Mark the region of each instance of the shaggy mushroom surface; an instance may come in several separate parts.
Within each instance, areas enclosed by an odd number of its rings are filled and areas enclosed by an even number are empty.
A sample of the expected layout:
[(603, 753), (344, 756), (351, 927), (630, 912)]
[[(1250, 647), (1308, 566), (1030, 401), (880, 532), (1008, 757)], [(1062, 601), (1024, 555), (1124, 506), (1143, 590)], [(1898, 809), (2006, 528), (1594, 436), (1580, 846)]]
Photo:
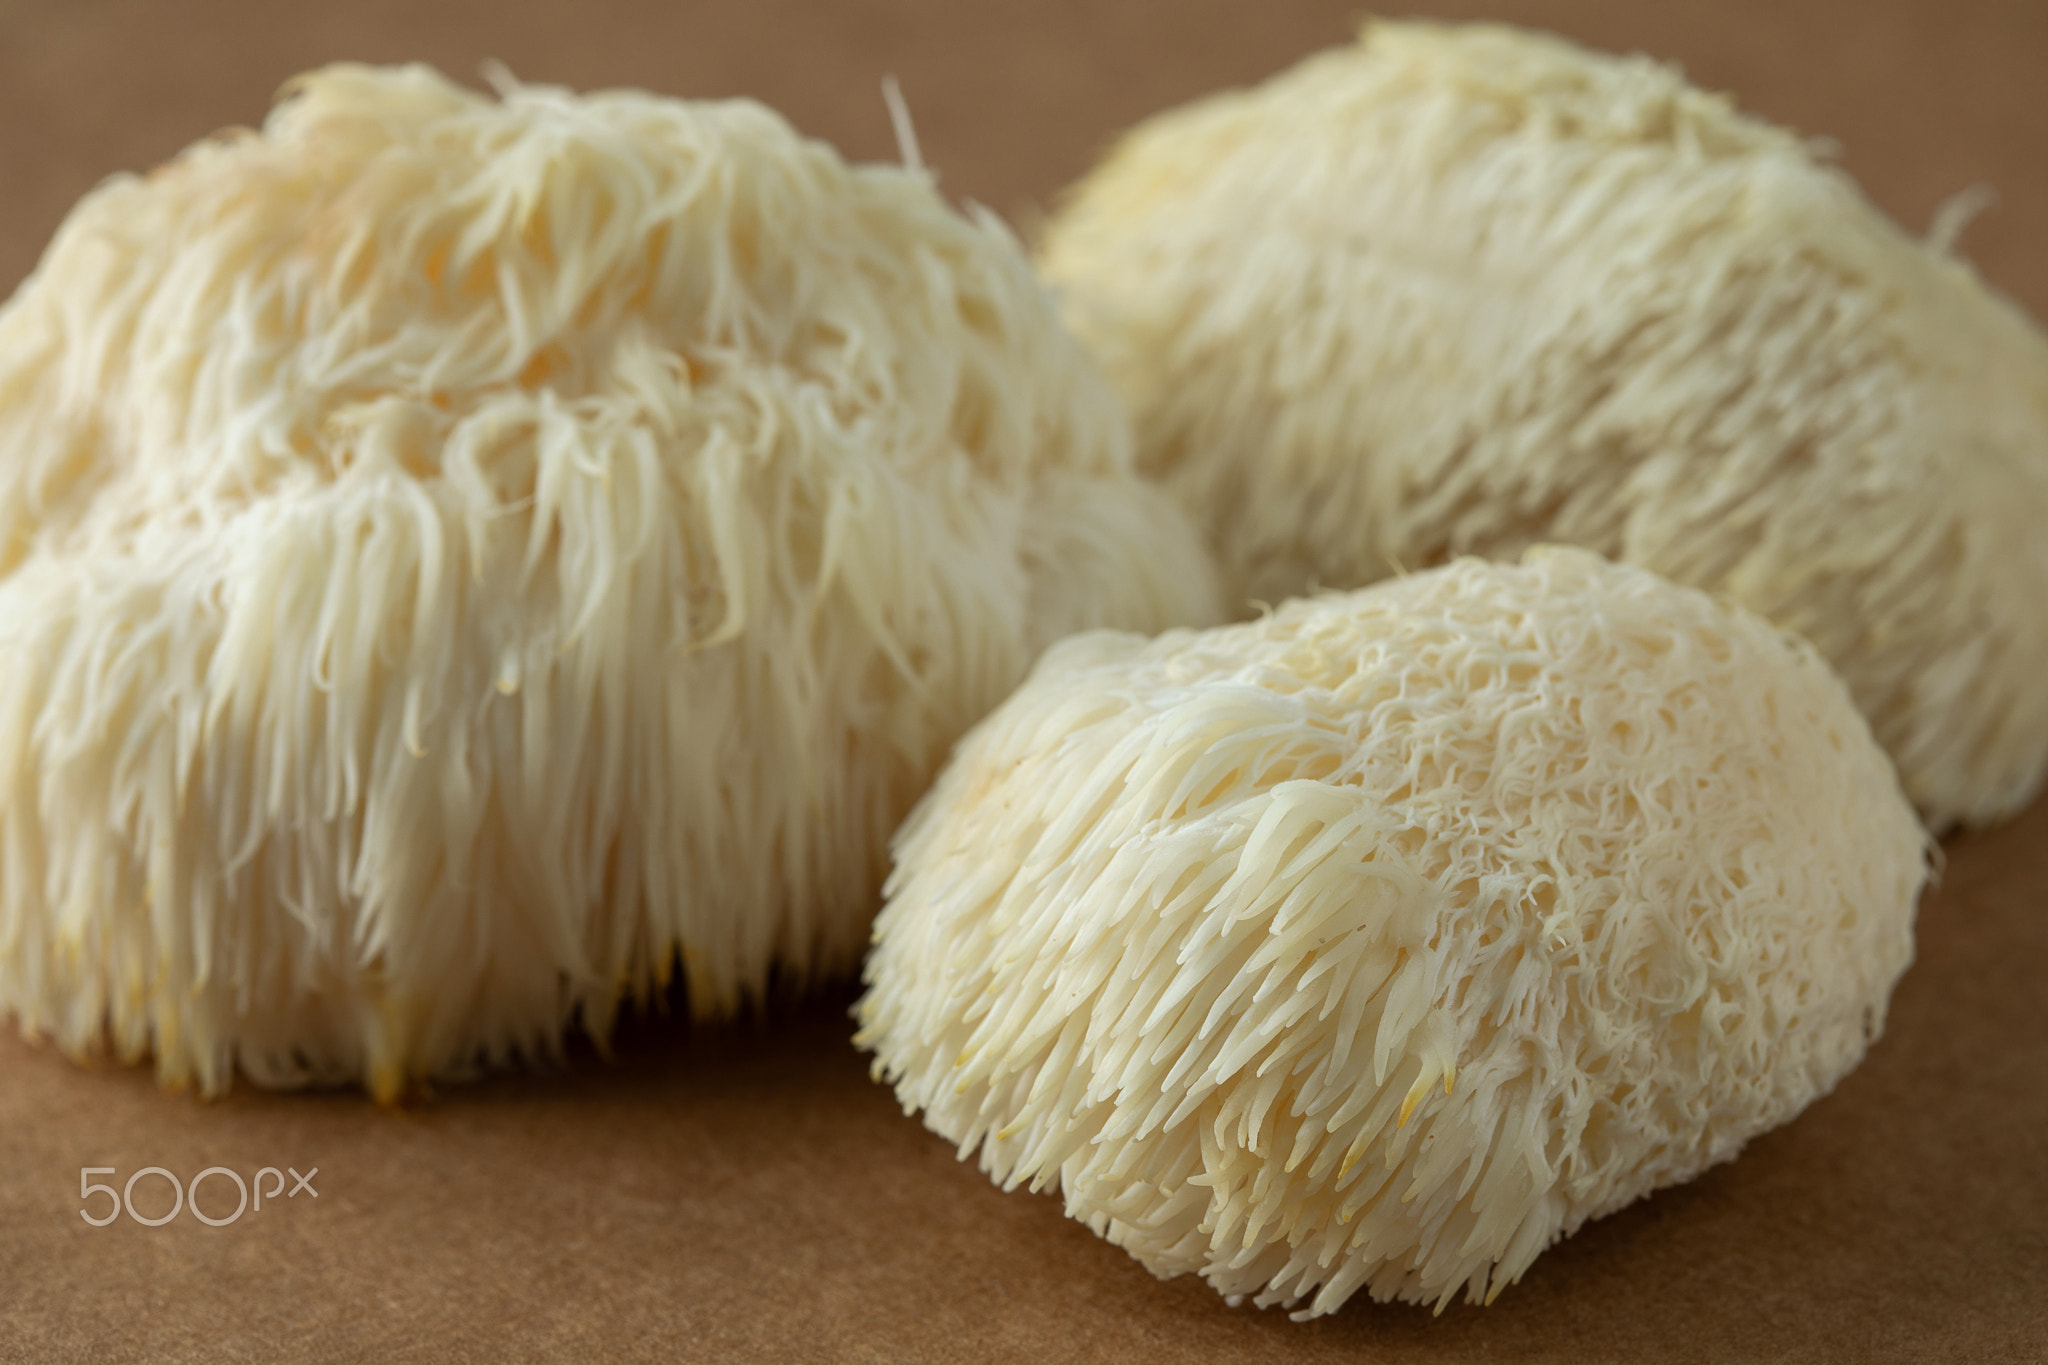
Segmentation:
[(1722, 1160), (1831, 1089), (1879, 1034), (1892, 985), (1907, 966), (1929, 844), (1891, 768), (1840, 682), (1810, 647), (1743, 609), (1576, 549), (1534, 549), (1516, 566), (1469, 559), (1348, 594), (1295, 602), (1256, 622), (1156, 638), (1098, 631), (1056, 646), (1017, 693), (972, 732), (903, 831), (858, 1014), (877, 1077), (1003, 1186), (1057, 1189), (1068, 1212), (1163, 1276), (1196, 1271), (1224, 1294), (1326, 1314), (1361, 1289), (1382, 1300), (1491, 1300), (1559, 1236)]
[(1207, 526), (1242, 603), (1362, 584), (1471, 553), (1509, 560), (1536, 542), (1574, 543), (1733, 598), (1811, 639), (1844, 679), (1931, 825), (1990, 822), (2025, 805), (2048, 770), (2048, 453), (2048, 337), (1947, 249), (1954, 216), (1925, 244), (1899, 231), (1807, 143), (1687, 84), (1674, 68), (1501, 27), (1372, 23), (1355, 46), (1319, 55), (1256, 89), (1214, 96), (1157, 117), (1130, 134), (1049, 225), (1042, 266), (1135, 411), (1142, 459)]
[(264, 127), (200, 143), (147, 177), (117, 176), (81, 202), (0, 318), (0, 1009), (75, 1051), (153, 1057), (163, 1080), (219, 1091), (237, 1069), (263, 1084), (360, 1079), (378, 1094), (554, 1048), (572, 1025), (603, 1035), (620, 1001), (661, 989), (679, 962), (693, 1012), (715, 1016), (860, 959), (894, 829), (961, 732), (1011, 690), (1044, 644), (1086, 625), (1155, 629), (1215, 619), (1213, 569), (1183, 514), (1133, 475), (1127, 419), (995, 218), (954, 212), (917, 168), (849, 165), (762, 106), (518, 86), (483, 97), (424, 69), (333, 66), (295, 81)]

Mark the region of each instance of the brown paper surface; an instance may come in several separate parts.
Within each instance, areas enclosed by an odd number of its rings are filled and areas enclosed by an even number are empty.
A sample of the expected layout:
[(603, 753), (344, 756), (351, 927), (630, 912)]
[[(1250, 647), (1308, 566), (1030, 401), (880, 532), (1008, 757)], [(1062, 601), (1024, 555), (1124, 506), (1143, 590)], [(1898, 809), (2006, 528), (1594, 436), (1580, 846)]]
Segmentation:
[[(1490, 1309), (1352, 1305), (1315, 1324), (1225, 1304), (1195, 1279), (1161, 1283), (1037, 1195), (1003, 1194), (899, 1109), (849, 1044), (846, 989), (766, 1021), (697, 1030), (658, 1018), (629, 1025), (611, 1062), (581, 1052), (559, 1073), (498, 1078), (393, 1113), (352, 1094), (274, 1095), (243, 1086), (218, 1103), (160, 1092), (146, 1070), (80, 1066), (0, 1032), (0, 1361), (680, 1359), (830, 1361), (2043, 1361), (2048, 1343), (2048, 801), (2000, 830), (1950, 841), (1944, 884), (1921, 907), (1919, 960), (1896, 993), (1887, 1034), (1838, 1091), (1728, 1165), (1596, 1224), (1556, 1247)], [(429, 60), (465, 80), (493, 56), (528, 80), (763, 98), (860, 159), (894, 155), (880, 82), (897, 75), (944, 188), (1028, 224), (1119, 127), (1166, 104), (1267, 74), (1349, 33), (1352, 1), (886, 0), (291, 5), (250, 0), (3, 0), (0, 30), (0, 289), (21, 278), (73, 199), (110, 171), (145, 168), (219, 125), (256, 122), (284, 77), (330, 59)], [(1986, 275), (2041, 317), (2048, 304), (2048, 5), (1909, 0), (1650, 4), (1611, 0), (1462, 0), (1421, 8), (1456, 17), (1496, 16), (1671, 59), (1754, 110), (1831, 140), (1878, 202), (1917, 232), (1948, 194), (1989, 182), (2002, 198), (1962, 239)], [(162, 1227), (81, 1220), (80, 1168), (166, 1168), (183, 1180), (211, 1166), (316, 1169), (312, 1187), (216, 1229), (183, 1215)], [(168, 1207), (168, 1187), (147, 1176), (135, 1191), (144, 1210)], [(203, 1206), (223, 1216), (234, 1190), (215, 1176)]]

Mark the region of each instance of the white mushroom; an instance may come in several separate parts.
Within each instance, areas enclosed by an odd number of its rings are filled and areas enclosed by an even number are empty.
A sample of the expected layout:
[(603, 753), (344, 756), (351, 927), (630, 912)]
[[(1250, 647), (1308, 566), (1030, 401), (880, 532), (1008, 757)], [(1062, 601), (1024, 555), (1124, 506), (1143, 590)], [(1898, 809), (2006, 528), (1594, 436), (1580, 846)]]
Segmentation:
[(1509, 28), (1373, 23), (1355, 47), (1318, 56), (1256, 90), (1218, 96), (1156, 118), (1131, 135), (1050, 226), (1042, 264), (1137, 413), (1141, 457), (1209, 527), (1243, 599), (1353, 586), (1469, 552), (1507, 559), (1539, 540), (1576, 543), (1735, 598), (1811, 639), (1842, 675), (1931, 823), (1991, 821), (2025, 804), (2048, 769), (2048, 535), (2048, 339), (1961, 262), (1898, 231), (1809, 146), (1643, 58), (1617, 59)]
[(1058, 1188), (1068, 1212), (1163, 1276), (1198, 1271), (1222, 1293), (1328, 1313), (1362, 1287), (1379, 1300), (1492, 1299), (1560, 1235), (1722, 1160), (1828, 1091), (1864, 1054), (1908, 959), (1928, 844), (1890, 765), (1838, 680), (1808, 645), (1744, 610), (1579, 550), (1534, 549), (1518, 567), (1469, 559), (1357, 592), (1292, 603), (1257, 622), (1155, 639), (1096, 631), (1050, 650), (1024, 686), (970, 734), (901, 834), (859, 1014), (878, 1077), (1004, 1187)]
[(82, 201), (0, 320), (0, 1008), (71, 1049), (153, 1055), (164, 1080), (220, 1090), (237, 1067), (262, 1084), (361, 1077), (376, 1093), (553, 1048), (574, 1022), (602, 1035), (621, 999), (660, 989), (680, 956), (693, 1011), (710, 1016), (859, 961), (893, 829), (960, 733), (1009, 691), (1044, 644), (1078, 626), (1214, 620), (1207, 556), (1179, 512), (1135, 478), (1118, 400), (1057, 323), (1017, 244), (991, 216), (959, 217), (920, 170), (850, 166), (764, 108), (514, 86), (485, 99), (424, 70), (339, 66), (302, 78), (263, 129), (199, 145), (147, 178), (118, 177)]

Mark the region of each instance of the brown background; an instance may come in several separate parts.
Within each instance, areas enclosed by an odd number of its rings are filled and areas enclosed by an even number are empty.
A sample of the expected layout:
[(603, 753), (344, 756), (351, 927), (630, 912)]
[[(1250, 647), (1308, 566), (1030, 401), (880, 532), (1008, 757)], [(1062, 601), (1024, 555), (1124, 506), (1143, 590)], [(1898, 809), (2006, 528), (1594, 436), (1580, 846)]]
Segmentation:
[[(581, 1055), (560, 1074), (504, 1078), (391, 1113), (350, 1094), (274, 1096), (243, 1089), (217, 1104), (162, 1093), (137, 1069), (88, 1070), (0, 1032), (0, 1360), (530, 1359), (1541, 1361), (2048, 1360), (2048, 801), (2000, 831), (1950, 842), (1946, 882), (1922, 907), (1919, 961), (1896, 994), (1888, 1035), (1836, 1094), (1726, 1167), (1594, 1226), (1552, 1251), (1492, 1308), (1427, 1312), (1363, 1301), (1306, 1327), (1275, 1313), (1228, 1309), (1199, 1281), (1158, 1282), (1040, 1198), (1003, 1194), (897, 1109), (848, 1044), (843, 990), (776, 1021), (697, 1031), (656, 1019), (629, 1028), (613, 1063)], [(221, 124), (257, 122), (276, 86), (295, 70), (336, 58), (429, 60), (468, 80), (493, 56), (527, 79), (763, 98), (860, 159), (893, 154), (879, 83), (898, 75), (945, 188), (1028, 224), (1116, 129), (1157, 107), (1269, 73), (1350, 31), (1350, 0), (947, 2), (940, 0), (292, 5), (254, 0), (0, 0), (0, 291), (19, 281), (72, 200), (109, 171), (147, 166)], [(1879, 204), (1918, 231), (1946, 195), (1988, 181), (2003, 198), (1963, 239), (1990, 280), (2048, 316), (2048, 4), (1899, 0), (1705, 4), (1498, 0), (1427, 6), (1434, 13), (1540, 24), (1606, 47), (1649, 50), (1804, 133), (1830, 136)], [(319, 1167), (316, 1189), (230, 1225), (86, 1226), (77, 1215), (80, 1166), (167, 1167), (184, 1178), (209, 1165)], [(169, 1193), (154, 1179), (136, 1188), (145, 1209)], [(225, 1213), (226, 1182), (208, 1183), (208, 1209)]]

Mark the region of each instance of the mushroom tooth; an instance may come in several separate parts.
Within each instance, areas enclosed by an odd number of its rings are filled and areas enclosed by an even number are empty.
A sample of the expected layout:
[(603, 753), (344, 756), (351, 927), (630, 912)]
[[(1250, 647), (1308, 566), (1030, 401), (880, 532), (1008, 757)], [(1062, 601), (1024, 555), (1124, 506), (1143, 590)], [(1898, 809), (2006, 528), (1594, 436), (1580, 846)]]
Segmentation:
[(1547, 36), (1494, 26), (1372, 22), (1354, 46), (1318, 55), (1260, 87), (1200, 100), (1142, 124), (1071, 195), (1045, 231), (1041, 266), (1136, 414), (1141, 457), (1207, 528), (1242, 602), (1359, 585), (1470, 553), (1510, 560), (1534, 542), (1573, 543), (1735, 599), (1810, 639), (1843, 677), (1931, 826), (1991, 822), (2024, 807), (2048, 770), (2048, 612), (2048, 336), (1937, 240), (1920, 242), (1890, 224), (1810, 142), (1749, 116), (1648, 58), (1599, 55)]
[(1214, 566), (1182, 512), (1135, 473), (1128, 418), (998, 221), (955, 213), (916, 167), (853, 166), (754, 102), (692, 102), (504, 83), (491, 99), (423, 69), (341, 65), (296, 80), (263, 129), (202, 142), (145, 178), (117, 176), (80, 202), (0, 319), (0, 1009), (75, 1052), (153, 1053), (162, 1078), (218, 1092), (237, 1070), (263, 1085), (356, 1080), (388, 1100), (419, 1081), (557, 1053), (571, 1028), (603, 1035), (624, 997), (643, 1002), (680, 970), (693, 1014), (722, 1017), (766, 1000), (771, 986), (852, 971), (864, 949), (892, 830), (927, 785), (952, 741), (1012, 688), (1044, 645), (1076, 628), (1206, 624), (1219, 616)]
[[(1022, 687), (966, 737), (900, 836), (857, 1012), (878, 1079), (1004, 1188), (1058, 1189), (1068, 1212), (1163, 1276), (1199, 1272), (1227, 1297), (1326, 1314), (1362, 1289), (1377, 1299), (1490, 1301), (1557, 1238), (1662, 1186), (1689, 1179), (1829, 1091), (1864, 1055), (1912, 953), (1912, 922), (1932, 846), (1845, 687), (1809, 645), (1739, 606), (1573, 548), (1537, 548), (1515, 565), (1469, 559), (1350, 593), (1293, 601), (1259, 621), (1202, 632), (1083, 636), (1051, 650)], [(1280, 752), (1338, 756), (1313, 779), (1271, 761)], [(1214, 800), (1189, 800), (1183, 775), (1198, 756)]]

